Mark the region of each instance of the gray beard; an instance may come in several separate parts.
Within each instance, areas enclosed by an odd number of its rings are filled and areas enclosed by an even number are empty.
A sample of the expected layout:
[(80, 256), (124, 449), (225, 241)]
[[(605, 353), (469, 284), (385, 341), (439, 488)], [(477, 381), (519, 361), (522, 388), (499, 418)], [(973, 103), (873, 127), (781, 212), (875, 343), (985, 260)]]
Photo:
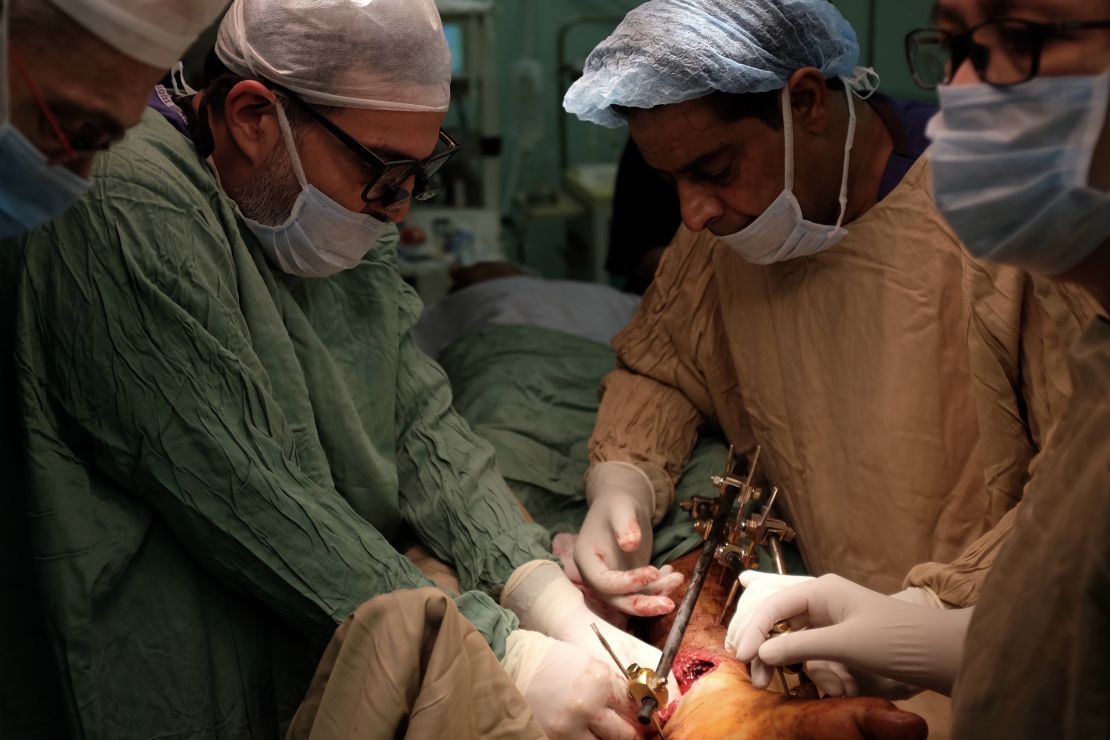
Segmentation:
[(268, 226), (280, 226), (289, 218), (294, 204), (302, 189), (291, 164), (287, 150), (282, 146), (274, 150), (255, 176), (249, 179), (241, 188), (235, 199), (242, 214), (248, 218)]

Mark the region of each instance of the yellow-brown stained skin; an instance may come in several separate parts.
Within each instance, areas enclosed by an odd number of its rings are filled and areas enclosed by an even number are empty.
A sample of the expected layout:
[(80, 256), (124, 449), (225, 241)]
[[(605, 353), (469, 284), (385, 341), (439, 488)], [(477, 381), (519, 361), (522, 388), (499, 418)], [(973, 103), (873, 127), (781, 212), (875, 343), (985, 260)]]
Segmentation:
[[(925, 721), (916, 715), (899, 709), (887, 700), (874, 698), (840, 698), (815, 701), (791, 700), (781, 694), (754, 688), (745, 667), (725, 653), (723, 646), (728, 624), (717, 625), (717, 618), (727, 595), (728, 583), (721, 584), (719, 566), (713, 566), (705, 583), (679, 651), (679, 658), (692, 652), (710, 655), (720, 660), (717, 668), (701, 677), (678, 703), (665, 728), (667, 740), (708, 740), (729, 738), (737, 740), (787, 740), (877, 738), (888, 740), (923, 740), (928, 730)], [(664, 642), (674, 617), (673, 613), (658, 618), (633, 620), (630, 630), (659, 647)], [(675, 560), (674, 567), (689, 579), (701, 549)], [(685, 592), (685, 583), (674, 596), (677, 603)]]

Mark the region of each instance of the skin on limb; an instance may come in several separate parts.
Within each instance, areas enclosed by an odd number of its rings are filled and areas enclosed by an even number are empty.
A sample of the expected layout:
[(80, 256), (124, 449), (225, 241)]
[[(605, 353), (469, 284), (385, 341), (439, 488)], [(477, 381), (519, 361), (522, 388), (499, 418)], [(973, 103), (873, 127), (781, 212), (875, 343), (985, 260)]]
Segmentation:
[(671, 740), (734, 738), (738, 740), (790, 740), (798, 738), (834, 737), (847, 740), (853, 738), (885, 738), (892, 740), (921, 740), (927, 736), (927, 727), (920, 717), (898, 709), (888, 701), (876, 698), (828, 699), (814, 701), (791, 700), (780, 694), (756, 689), (749, 684), (745, 669), (738, 662), (722, 659), (713, 669), (698, 677), (689, 690), (670, 710), (671, 715), (665, 727), (666, 736)]
[[(883, 738), (887, 740), (921, 740), (928, 732), (926, 722), (916, 715), (899, 709), (884, 699), (854, 697), (811, 701), (786, 699), (783, 695), (753, 687), (746, 668), (723, 649), (727, 624), (717, 624), (717, 615), (726, 598), (729, 583), (720, 583), (715, 565), (705, 582), (672, 668), (683, 695), (661, 712), (668, 740), (735, 738), (742, 740), (797, 740), (822, 737), (851, 738)], [(663, 644), (676, 615), (672, 613), (658, 618), (632, 620), (629, 631), (657, 647)], [(677, 572), (691, 573), (701, 551), (696, 551), (674, 561), (673, 566)]]
[[(1110, 19), (1110, 0), (1005, 0), (942, 0), (934, 5), (934, 18), (938, 27), (951, 32), (959, 33), (989, 18), (1002, 16), (1019, 18), (1040, 22), (1054, 22)], [(1058, 36), (1046, 42), (1042, 50), (1039, 76), (1099, 75), (1110, 69), (1110, 29), (1091, 29)], [(1059, 281), (1077, 284), (1089, 292), (1105, 311), (1110, 312), (1110, 239), (1080, 264), (1056, 277)], [(1108, 111), (1094, 155), (1090, 175), (1090, 185), (1101, 190), (1110, 190), (1110, 111)], [(978, 84), (980, 81), (971, 63), (965, 63), (953, 74), (952, 85)]]
[[(646, 162), (677, 189), (684, 226), (695, 232), (706, 229), (720, 237), (741, 230), (766, 210), (784, 189), (784, 133), (751, 116), (727, 123), (704, 98), (628, 112), (629, 129)], [(829, 89), (821, 72), (813, 67), (796, 70), (789, 79), (795, 146), (795, 180), (793, 190), (806, 218), (819, 223), (835, 223), (839, 213), (839, 195), (848, 122), (846, 94)], [(891, 138), (877, 114), (864, 102), (856, 99), (857, 131), (849, 168), (849, 196), (845, 223), (859, 217), (876, 202), (882, 173), (893, 146)]]
[(140, 122), (151, 91), (164, 74), (163, 70), (144, 64), (121, 53), (75, 23), (67, 21), (48, 33), (36, 28), (22, 31), (14, 21), (10, 30), (10, 48), (23, 64), (78, 156), (70, 159), (29, 87), (12, 62), (8, 65), (12, 124), (53, 163), (66, 167), (81, 177), (89, 177), (95, 154), (121, 139), (126, 129)]
[[(226, 191), (234, 199), (243, 186), (259, 173), (274, 153), (286, 147), (277, 116), (277, 95), (260, 82), (245, 79), (229, 91), (222, 116), (210, 116), (215, 147), (213, 158)], [(378, 204), (362, 202), (361, 194), (372, 173), (371, 168), (321, 126), (313, 124), (304, 130), (296, 144), (307, 181), (344, 208), (394, 222), (401, 222), (408, 213), (409, 204), (386, 210)], [(431, 155), (437, 145), (440, 126), (446, 114), (442, 112), (415, 112), (383, 111), (349, 108), (328, 113), (329, 118), (366, 147), (388, 161), (398, 159), (423, 159)], [(199, 110), (199, 94), (193, 101)], [(404, 187), (412, 188), (411, 178)]]

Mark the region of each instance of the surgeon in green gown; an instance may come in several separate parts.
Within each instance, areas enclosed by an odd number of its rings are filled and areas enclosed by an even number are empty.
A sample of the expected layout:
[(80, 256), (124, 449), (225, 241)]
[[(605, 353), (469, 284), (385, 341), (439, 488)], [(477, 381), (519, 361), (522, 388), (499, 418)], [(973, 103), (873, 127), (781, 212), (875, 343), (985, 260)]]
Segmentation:
[[(518, 618), (494, 601), (515, 567), (551, 557), (547, 531), (526, 520), (495, 466), (492, 452), (453, 411), (446, 377), (408, 338), (421, 304), (397, 273), (394, 226), (450, 142), (438, 132), (449, 95), (449, 56), (432, 0), (385, 0), (372, 4), (332, 1), (334, 37), (314, 35), (307, 9), (276, 47), (262, 43), (290, 23), (266, 14), (267, 2), (235, 2), (221, 28), (212, 82), (201, 96), (176, 99), (164, 90), (123, 144), (98, 159), (93, 190), (64, 217), (0, 249), (0, 348), (3, 352), (0, 467), (8, 478), (0, 514), (0, 586), (4, 593), (0, 646), (8, 676), (0, 690), (0, 737), (274, 737), (302, 699), (311, 672), (333, 630), (369, 597), (393, 590), (433, 585), (399, 552), (419, 542), (459, 572), (458, 607), (501, 658)], [(269, 65), (263, 54), (284, 54), (293, 63)], [(392, 15), (388, 24), (366, 22), (375, 11)], [(335, 25), (336, 12), (363, 15)]]

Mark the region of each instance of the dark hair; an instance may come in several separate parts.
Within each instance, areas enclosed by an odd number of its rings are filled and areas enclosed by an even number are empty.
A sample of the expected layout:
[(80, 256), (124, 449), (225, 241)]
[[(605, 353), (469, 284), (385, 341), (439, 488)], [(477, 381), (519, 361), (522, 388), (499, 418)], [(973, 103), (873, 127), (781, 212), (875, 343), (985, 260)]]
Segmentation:
[[(248, 79), (254, 79), (264, 85), (271, 86), (266, 80), (239, 75), (228, 68), (217, 55), (213, 46), (208, 52), (204, 61), (202, 76), (202, 90), (204, 94), (199, 115), (193, 115), (192, 106), (186, 106), (186, 113), (194, 130), (194, 144), (202, 157), (208, 157), (214, 150), (214, 142), (207, 120), (209, 114), (218, 119), (223, 119), (227, 97), (234, 86)], [(279, 97), (278, 101), (285, 113), (295, 140), (299, 141), (301, 134), (314, 120), (303, 106), (285, 98)], [(313, 109), (325, 114), (338, 109), (329, 106), (313, 105)]]
[[(745, 118), (755, 118), (775, 130), (781, 130), (783, 124), (781, 105), (781, 89), (756, 93), (729, 93), (717, 91), (701, 98), (716, 114), (724, 123), (732, 123)], [(825, 81), (827, 89), (835, 91), (844, 91), (844, 82), (838, 78), (830, 78)], [(614, 105), (613, 111), (625, 118), (636, 109)]]
[[(204, 61), (202, 81), (206, 106), (216, 117), (222, 117), (227, 97), (233, 87), (244, 80), (255, 79), (265, 85), (270, 86), (266, 80), (245, 77), (232, 71), (219, 59), (214, 47), (208, 51)], [(299, 104), (283, 104), (286, 115), (295, 134), (314, 120)], [(314, 109), (325, 114), (335, 109), (327, 106), (313, 105)]]

